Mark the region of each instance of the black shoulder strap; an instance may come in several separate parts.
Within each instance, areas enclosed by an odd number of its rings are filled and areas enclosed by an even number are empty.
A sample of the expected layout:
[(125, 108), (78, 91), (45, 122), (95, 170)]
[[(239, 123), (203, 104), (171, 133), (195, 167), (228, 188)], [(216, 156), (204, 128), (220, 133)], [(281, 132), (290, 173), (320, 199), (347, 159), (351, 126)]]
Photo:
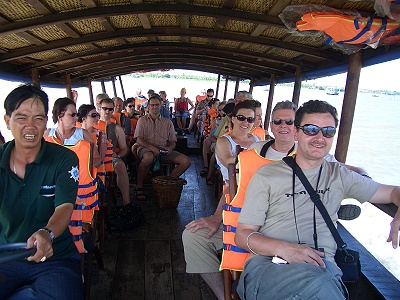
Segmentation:
[(276, 140), (272, 139), (271, 140), (264, 144), (260, 152), (260, 156), (265, 157), (266, 154), (269, 148), (275, 141)]
[(313, 188), (303, 172), (292, 157), (286, 157), (282, 159), (285, 163), (291, 167), (306, 189), (310, 196), (312, 201), (313, 201), (320, 212), (327, 225), (335, 240), (337, 244), (340, 249), (345, 250), (347, 247), (346, 243), (344, 242), (336, 228), (333, 223), (326, 209), (321, 200), (319, 195)]

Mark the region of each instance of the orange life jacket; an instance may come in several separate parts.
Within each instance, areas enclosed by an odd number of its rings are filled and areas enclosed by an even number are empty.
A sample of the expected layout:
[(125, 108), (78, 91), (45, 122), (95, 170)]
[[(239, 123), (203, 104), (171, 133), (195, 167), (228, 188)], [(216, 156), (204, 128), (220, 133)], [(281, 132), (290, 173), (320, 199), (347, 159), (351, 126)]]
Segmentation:
[[(238, 186), (236, 194), (232, 200), (228, 197), (226, 198), (226, 202), (223, 206), (223, 248), (222, 259), (220, 267), (220, 270), (226, 269), (239, 271), (243, 270), (246, 259), (251, 256), (251, 253), (237, 246), (234, 241), (235, 234), (238, 224), (238, 218), (244, 202), (246, 190), (249, 182), (254, 173), (262, 166), (270, 163), (276, 161), (276, 160), (267, 159), (262, 156), (254, 149), (250, 150), (244, 150), (238, 155), (239, 175)], [(292, 155), (296, 152), (291, 151), (290, 155)], [(268, 145), (272, 145), (272, 142)]]
[[(105, 173), (108, 172), (113, 172), (113, 168), (112, 159), (113, 152), (112, 148), (113, 146), (110, 139), (108, 139), (108, 143), (106, 152), (104, 160), (101, 166), (98, 167), (98, 172), (99, 176), (104, 176), (105, 178)], [(107, 125), (105, 121), (99, 120), (98, 124), (97, 125), (93, 127), (100, 130), (101, 130), (107, 134)]]
[(303, 15), (300, 21), (296, 21), (296, 26), (299, 31), (310, 30), (316, 30), (323, 31), (332, 38), (334, 42), (341, 44), (373, 44), (399, 28), (400, 24), (392, 19), (382, 18), (358, 17), (351, 15), (343, 14), (332, 12), (311, 12)]
[[(83, 244), (82, 237), (82, 223), (84, 222), (88, 223), (92, 222), (93, 216), (93, 211), (98, 205), (98, 194), (96, 174), (93, 174), (94, 170), (90, 164), (91, 158), (91, 147), (90, 143), (84, 140), (79, 140), (74, 146), (63, 146), (75, 152), (79, 160), (79, 177), (77, 198), (75, 204), (74, 211), (71, 218), (69, 227), (76, 246), (80, 253), (85, 253), (86, 251)], [(52, 143), (62, 145), (61, 141), (53, 136), (49, 136), (44, 138), (45, 140)], [(88, 211), (84, 213), (83, 211)]]
[(255, 127), (250, 133), (251, 133), (258, 136), (263, 142), (265, 139), (265, 130), (263, 128), (259, 127)]

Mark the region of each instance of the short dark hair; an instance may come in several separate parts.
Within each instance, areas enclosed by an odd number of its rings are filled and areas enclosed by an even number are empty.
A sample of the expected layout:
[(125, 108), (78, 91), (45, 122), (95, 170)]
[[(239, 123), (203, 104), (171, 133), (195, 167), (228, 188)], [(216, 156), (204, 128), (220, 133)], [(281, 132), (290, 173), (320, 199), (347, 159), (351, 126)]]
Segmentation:
[(83, 118), (87, 116), (92, 109), (96, 110), (96, 107), (94, 105), (88, 104), (84, 104), (80, 106), (78, 110), (78, 122), (83, 122)]
[(114, 103), (115, 102), (111, 99), (109, 98), (105, 98), (103, 99), (98, 103), (101, 105), (103, 103), (113, 104), (113, 108), (115, 106)]
[(24, 84), (19, 86), (9, 93), (6, 98), (4, 102), (5, 115), (11, 116), (12, 112), (19, 108), (22, 103), (26, 100), (30, 98), (38, 99), (44, 106), (45, 111), (45, 115), (47, 116), (49, 107), (49, 102), (47, 94), (44, 91), (32, 84)]
[(66, 107), (69, 105), (74, 105), (76, 108), (76, 103), (71, 99), (67, 97), (62, 97), (64, 98), (59, 98), (55, 101), (52, 112), (52, 119), (55, 125), (57, 123), (58, 119), (59, 116), (63, 116), (66, 110)]
[(258, 101), (253, 99), (254, 100), (248, 100), (253, 104), (254, 108), (262, 107), (261, 106), (261, 102)]
[(210, 88), (208, 89), (207, 89), (206, 93), (212, 92), (214, 95), (214, 89)]
[(330, 113), (334, 119), (336, 128), (338, 125), (338, 119), (337, 112), (336, 108), (332, 106), (332, 105), (325, 101), (317, 100), (311, 100), (309, 101), (304, 103), (297, 111), (295, 117), (294, 125), (296, 126), (300, 126), (303, 118), (305, 114)]
[(249, 100), (244, 100), (244, 101), (237, 103), (234, 108), (230, 116), (236, 116), (239, 109), (250, 109), (254, 111), (254, 115), (256, 113), (255, 110), (255, 108), (253, 102)]
[(148, 101), (149, 103), (147, 104), (150, 104), (150, 100), (152, 99), (156, 99), (160, 101), (160, 103), (162, 103), (162, 99), (161, 98), (158, 94), (154, 93), (150, 96), (150, 97)]
[(133, 103), (135, 103), (135, 99), (133, 98), (129, 98), (125, 100), (123, 104), (125, 108), (126, 106), (127, 108), (128, 104)]

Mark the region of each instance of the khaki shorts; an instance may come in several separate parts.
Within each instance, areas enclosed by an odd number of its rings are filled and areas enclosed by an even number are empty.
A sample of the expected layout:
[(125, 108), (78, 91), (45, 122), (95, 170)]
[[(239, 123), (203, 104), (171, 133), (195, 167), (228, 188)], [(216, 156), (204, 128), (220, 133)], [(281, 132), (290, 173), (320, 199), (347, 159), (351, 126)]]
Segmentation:
[[(173, 150), (171, 153), (172, 154), (166, 155), (160, 154), (158, 157), (161, 163), (166, 162), (171, 162), (171, 163), (182, 153)], [(144, 147), (139, 146), (137, 153), (140, 159), (142, 159), (145, 152), (153, 152), (149, 149)]]

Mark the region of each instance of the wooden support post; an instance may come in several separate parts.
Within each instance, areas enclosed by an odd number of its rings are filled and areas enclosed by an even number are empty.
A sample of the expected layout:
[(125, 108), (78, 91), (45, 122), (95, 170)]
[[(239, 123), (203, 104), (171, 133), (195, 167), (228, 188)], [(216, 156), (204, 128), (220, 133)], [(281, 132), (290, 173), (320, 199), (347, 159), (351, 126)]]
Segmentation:
[(240, 78), (237, 77), (236, 80), (235, 84), (235, 88), (233, 97), (234, 99), (239, 89), (239, 86)]
[(360, 74), (362, 66), (362, 51), (357, 52), (349, 56), (349, 60), (346, 84), (343, 102), (342, 111), (340, 119), (340, 123), (335, 153), (335, 156), (338, 161), (345, 163), (347, 155), (354, 115), (356, 103), (359, 82)]
[(121, 76), (119, 76), (119, 80), (120, 84), (123, 97), (124, 101), (126, 101), (126, 97), (125, 94), (122, 80)]
[(93, 105), (95, 105), (94, 101), (93, 92), (92, 86), (91, 83), (91, 79), (89, 78), (88, 77), (87, 82), (89, 93), (90, 103)]
[(217, 84), (216, 88), (215, 97), (218, 98), (219, 88), (221, 76), (222, 75), (218, 74)]
[(40, 88), (40, 76), (39, 72), (37, 68), (33, 68), (31, 72), (32, 82), (37, 88)]
[(268, 101), (265, 115), (264, 122), (264, 130), (267, 131), (269, 127), (270, 118), (272, 109), (273, 98), (274, 96), (274, 91), (276, 83), (276, 75), (274, 74), (272, 74), (270, 80), (270, 85), (269, 90)]
[(251, 78), (249, 85), (249, 93), (251, 93), (252, 95), (254, 86), (255, 82), (255, 79), (253, 78)]
[(105, 79), (101, 79), (101, 85), (103, 94), (104, 93), (106, 93), (105, 85), (104, 80)]
[(303, 72), (302, 67), (296, 67), (295, 82), (293, 93), (292, 102), (296, 104), (298, 107), (299, 101), (301, 88), (302, 78)]
[(73, 99), (72, 93), (72, 89), (71, 80), (70, 74), (66, 74), (65, 76), (65, 80), (66, 94), (68, 98)]
[(113, 76), (111, 77), (113, 90), (114, 96), (115, 97), (117, 97), (117, 93), (115, 83), (115, 77)]
[(226, 78), (225, 85), (224, 94), (223, 101), (226, 101), (227, 91), (228, 84), (229, 78), (228, 74), (227, 76), (226, 74)]

